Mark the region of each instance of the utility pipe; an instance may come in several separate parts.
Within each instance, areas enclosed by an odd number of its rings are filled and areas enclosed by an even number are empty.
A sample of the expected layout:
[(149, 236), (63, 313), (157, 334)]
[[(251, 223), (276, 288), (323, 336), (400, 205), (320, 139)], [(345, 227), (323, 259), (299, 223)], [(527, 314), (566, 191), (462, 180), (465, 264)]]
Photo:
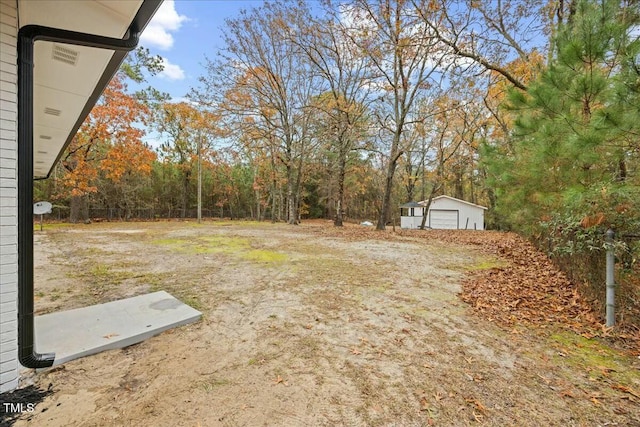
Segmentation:
[(54, 365), (55, 353), (39, 353), (35, 352), (34, 325), (33, 243), (33, 93), (34, 42), (39, 41), (46, 41), (118, 51), (131, 51), (137, 46), (140, 32), (135, 22), (129, 27), (127, 39), (119, 39), (29, 24), (18, 31), (18, 209), (18, 357), (21, 364), (29, 368), (45, 368)]

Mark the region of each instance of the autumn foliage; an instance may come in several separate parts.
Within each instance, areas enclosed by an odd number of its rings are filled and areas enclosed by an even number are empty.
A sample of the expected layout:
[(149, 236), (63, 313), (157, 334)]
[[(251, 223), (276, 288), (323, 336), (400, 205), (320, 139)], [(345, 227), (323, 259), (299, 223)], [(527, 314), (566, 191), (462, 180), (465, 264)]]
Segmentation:
[[(56, 197), (60, 198), (71, 197), (72, 204), (84, 203), (84, 197), (98, 191), (98, 185), (105, 180), (117, 185), (123, 181), (124, 177), (133, 175), (146, 176), (150, 174), (155, 155), (141, 140), (145, 133), (144, 127), (149, 113), (149, 108), (127, 92), (123, 74), (118, 74), (112, 80), (105, 90), (102, 97), (83, 124), (67, 149), (61, 161), (64, 171)], [(78, 215), (79, 206), (72, 206), (72, 219), (79, 220), (73, 216)]]
[[(546, 253), (565, 275), (542, 276), (551, 285), (538, 288), (530, 270), (493, 270), (482, 273), (483, 292), (467, 296), (478, 309), (489, 313), (500, 292), (518, 294), (512, 284), (532, 286), (523, 298), (510, 300), (509, 312), (524, 319), (535, 315), (546, 295), (553, 319), (581, 317), (585, 313), (567, 279), (581, 286), (581, 294), (594, 301), (601, 298), (604, 230), (616, 229), (617, 279), (626, 291), (623, 307), (638, 307), (640, 235), (639, 65), (638, 16), (636, 4), (607, 0), (466, 2), (454, 0), (353, 0), (342, 2), (320, 1), (320, 14), (306, 2), (267, 2), (226, 21), (222, 51), (206, 63), (199, 85), (188, 94), (189, 102), (161, 102), (153, 107), (127, 90), (125, 73), (118, 73), (64, 155), (52, 191), (61, 204), (69, 202), (74, 221), (79, 206), (92, 206), (96, 216), (127, 218), (195, 217), (199, 185), (204, 216), (296, 222), (310, 218), (334, 219), (334, 225), (363, 220), (376, 221), (379, 230), (399, 222), (399, 205), (444, 194), (487, 207), (486, 227), (517, 232)], [(500, 247), (524, 262), (529, 254), (540, 270), (547, 271), (548, 263), (514, 243)], [(155, 153), (142, 141), (148, 128), (160, 134), (153, 143)]]

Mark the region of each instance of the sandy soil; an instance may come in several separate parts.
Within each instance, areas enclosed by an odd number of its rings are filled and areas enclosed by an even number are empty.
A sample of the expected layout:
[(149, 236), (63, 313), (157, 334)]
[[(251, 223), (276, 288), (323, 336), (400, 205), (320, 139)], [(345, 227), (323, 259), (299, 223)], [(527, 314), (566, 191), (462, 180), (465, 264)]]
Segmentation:
[(14, 422), (16, 426), (448, 426), (476, 425), (499, 426), (640, 426), (640, 401), (634, 393), (640, 389), (639, 361), (591, 340), (583, 341), (564, 332), (538, 331), (523, 327), (508, 331), (478, 317), (457, 295), (466, 272), (507, 262), (481, 253), (471, 247), (386, 233), (379, 239), (358, 236), (352, 228), (349, 234), (319, 232), (326, 224), (304, 224), (300, 226), (229, 222), (186, 223), (166, 222), (50, 227), (36, 234), (36, 306), (38, 314), (99, 303), (163, 289), (203, 312), (203, 321), (172, 330), (137, 345), (77, 360), (50, 370), (25, 373), (23, 383), (45, 389), (51, 384), (53, 392)]

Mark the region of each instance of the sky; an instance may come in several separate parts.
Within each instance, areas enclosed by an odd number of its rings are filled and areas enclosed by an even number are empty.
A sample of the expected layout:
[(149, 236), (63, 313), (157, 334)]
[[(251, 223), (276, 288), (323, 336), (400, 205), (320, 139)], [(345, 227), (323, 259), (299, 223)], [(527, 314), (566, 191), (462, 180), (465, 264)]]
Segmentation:
[(205, 74), (205, 57), (214, 58), (217, 51), (222, 45), (223, 28), (225, 19), (237, 17), (242, 9), (250, 9), (262, 5), (264, 0), (165, 0), (141, 35), (140, 45), (149, 49), (153, 55), (160, 55), (164, 60), (164, 71), (158, 75), (148, 78), (148, 84), (163, 92), (169, 93), (174, 101), (178, 102), (184, 99), (192, 87), (198, 87), (198, 77)]

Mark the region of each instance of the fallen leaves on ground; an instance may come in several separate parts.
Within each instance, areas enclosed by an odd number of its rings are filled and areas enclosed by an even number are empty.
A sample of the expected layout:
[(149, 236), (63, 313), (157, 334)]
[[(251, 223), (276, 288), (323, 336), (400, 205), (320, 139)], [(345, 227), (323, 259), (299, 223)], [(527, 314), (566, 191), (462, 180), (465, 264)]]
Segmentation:
[(371, 240), (391, 240), (408, 237), (471, 246), (485, 254), (497, 257), (504, 265), (471, 271), (464, 280), (460, 297), (484, 317), (516, 332), (517, 325), (527, 325), (539, 329), (561, 326), (583, 336), (591, 338), (596, 336), (610, 338), (624, 345), (635, 353), (640, 354), (640, 328), (633, 325), (618, 326), (613, 332), (604, 328), (601, 317), (595, 312), (591, 303), (581, 296), (577, 285), (571, 282), (564, 273), (559, 270), (548, 257), (523, 238), (514, 233), (491, 231), (443, 230), (403, 230), (396, 228), (394, 232), (390, 227), (384, 231), (377, 231), (370, 227), (351, 225), (341, 228), (333, 227), (330, 222), (315, 222), (310, 224), (316, 233), (326, 236), (339, 236), (351, 241)]
[(288, 386), (288, 382), (283, 379), (280, 375), (277, 375), (276, 379), (273, 380), (274, 384), (282, 384), (286, 386)]
[[(505, 264), (496, 267), (471, 271), (463, 282), (463, 288), (460, 297), (485, 317), (508, 328), (513, 329), (518, 325), (529, 325), (538, 328), (548, 328), (554, 326), (561, 326), (584, 336), (610, 336), (612, 331), (605, 331), (598, 314), (593, 310), (593, 305), (581, 296), (576, 284), (572, 283), (563, 272), (558, 269), (548, 257), (523, 238), (513, 233), (487, 231), (479, 232), (447, 230), (430, 230), (415, 235), (440, 241), (474, 246), (483, 253), (498, 257)], [(617, 335), (612, 335), (614, 339), (622, 340), (631, 349), (640, 350), (640, 331), (632, 328), (617, 331)]]
[(613, 389), (621, 391), (629, 394), (637, 398), (640, 398), (640, 392), (636, 391), (630, 387), (624, 385), (618, 384), (619, 385), (615, 385), (611, 386)]

